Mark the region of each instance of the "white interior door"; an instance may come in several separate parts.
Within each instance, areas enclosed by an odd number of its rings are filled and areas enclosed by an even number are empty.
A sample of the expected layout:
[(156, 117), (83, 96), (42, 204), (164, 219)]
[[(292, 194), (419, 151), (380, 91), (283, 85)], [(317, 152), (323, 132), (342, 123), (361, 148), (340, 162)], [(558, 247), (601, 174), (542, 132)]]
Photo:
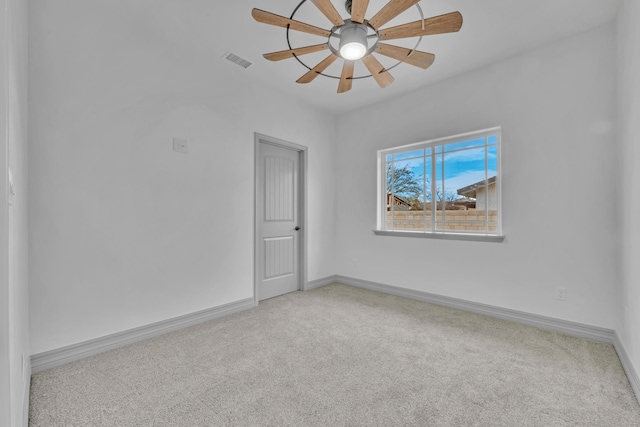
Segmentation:
[(263, 300), (300, 289), (300, 163), (300, 151), (260, 141), (258, 145), (256, 190), (257, 244), (256, 258), (257, 268), (257, 291), (258, 300)]

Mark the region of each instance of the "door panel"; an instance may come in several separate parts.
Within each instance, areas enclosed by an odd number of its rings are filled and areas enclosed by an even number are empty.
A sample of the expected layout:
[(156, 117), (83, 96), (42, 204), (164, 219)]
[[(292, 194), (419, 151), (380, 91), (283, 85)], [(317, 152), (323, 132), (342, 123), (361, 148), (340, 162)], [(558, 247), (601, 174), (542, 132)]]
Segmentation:
[(293, 237), (285, 236), (287, 237), (266, 238), (264, 239), (265, 245), (265, 271), (264, 278), (269, 279), (294, 274), (294, 259), (293, 259), (295, 243)]
[(257, 268), (257, 289), (258, 299), (262, 300), (300, 289), (299, 242), (298, 228), (300, 215), (299, 200), (300, 155), (299, 151), (267, 143), (261, 141), (258, 145), (257, 191), (258, 245)]
[(265, 156), (265, 200), (265, 221), (294, 221), (295, 197), (294, 191), (295, 183), (295, 162), (289, 159), (285, 159), (271, 156)]

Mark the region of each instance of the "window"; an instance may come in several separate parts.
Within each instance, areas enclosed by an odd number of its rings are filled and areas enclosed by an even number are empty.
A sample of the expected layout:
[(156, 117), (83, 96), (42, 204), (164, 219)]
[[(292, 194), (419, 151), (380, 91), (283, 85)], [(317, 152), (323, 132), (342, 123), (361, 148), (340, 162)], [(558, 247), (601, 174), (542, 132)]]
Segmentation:
[(377, 234), (412, 234), (421, 233), (423, 237), (462, 236), (501, 236), (500, 181), (499, 169), (500, 161), (500, 127), (487, 130), (378, 151), (379, 171), (379, 209)]

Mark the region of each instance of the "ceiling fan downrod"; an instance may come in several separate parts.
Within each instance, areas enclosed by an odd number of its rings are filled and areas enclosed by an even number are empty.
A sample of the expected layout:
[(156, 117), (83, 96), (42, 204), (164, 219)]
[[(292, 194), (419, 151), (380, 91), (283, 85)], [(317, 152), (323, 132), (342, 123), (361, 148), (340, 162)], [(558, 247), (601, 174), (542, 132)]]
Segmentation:
[(345, 8), (348, 14), (351, 14), (352, 6), (352, 1), (354, 0), (346, 0), (345, 3)]

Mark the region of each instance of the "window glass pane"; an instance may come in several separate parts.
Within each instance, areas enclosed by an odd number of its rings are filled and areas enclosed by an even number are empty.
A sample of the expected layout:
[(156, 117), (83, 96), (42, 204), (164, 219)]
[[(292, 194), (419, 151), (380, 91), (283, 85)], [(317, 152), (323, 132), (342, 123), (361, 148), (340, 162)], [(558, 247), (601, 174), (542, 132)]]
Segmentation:
[(486, 232), (486, 223), (488, 219), (488, 204), (493, 200), (495, 200), (495, 186), (487, 185), (487, 181), (480, 184), (476, 190), (477, 197), (476, 202), (476, 211), (478, 215), (478, 220), (484, 221), (485, 226), (478, 230)]
[(385, 199), (386, 208), (385, 209), (385, 229), (393, 229), (393, 223), (395, 207), (393, 201), (393, 188), (394, 182), (393, 178), (394, 174), (394, 163), (392, 160), (393, 156), (391, 155), (386, 156), (387, 160), (385, 164), (386, 179), (385, 180), (386, 184)]
[(427, 145), (417, 149), (413, 147), (405, 151), (381, 153), (385, 161), (386, 184), (383, 210), (385, 211), (382, 227), (391, 230), (462, 233), (498, 233), (500, 221), (499, 203), (497, 190), (499, 177), (498, 150), (499, 134), (455, 141), (447, 144)]
[(425, 166), (424, 149), (420, 152), (424, 155), (419, 158), (408, 159), (387, 163), (387, 194), (386, 227), (392, 229), (423, 231), (425, 218), (423, 209)]
[(487, 215), (487, 222), (488, 232), (493, 233), (497, 232), (498, 218), (499, 214), (498, 207), (498, 195), (497, 191), (498, 187), (498, 152), (497, 146), (489, 146), (487, 149), (487, 174), (488, 178), (487, 197), (486, 205), (488, 210)]
[(424, 156), (425, 152), (424, 148), (422, 148), (422, 149), (405, 152), (396, 153), (394, 154), (394, 158), (393, 160), (397, 161), (399, 160), (415, 158), (420, 158)]
[(480, 147), (485, 145), (485, 137), (481, 138), (478, 138), (466, 141), (459, 142), (447, 144), (445, 147), (445, 151), (449, 152), (450, 151), (476, 147)]
[(393, 215), (393, 221), (389, 221), (390, 227), (388, 228), (395, 230), (424, 231), (425, 214), (424, 211), (408, 211), (405, 210), (401, 211), (395, 211)]
[(461, 189), (477, 182), (485, 179), (485, 148), (482, 147), (445, 154), (445, 190), (443, 196), (446, 200), (450, 201), (463, 196), (459, 191)]
[[(432, 160), (432, 156), (425, 157), (425, 175), (423, 178), (423, 182), (424, 190), (421, 201), (423, 202), (423, 208), (428, 211), (428, 221), (431, 222), (431, 214), (433, 198), (432, 197), (432, 166), (433, 162)], [(432, 228), (429, 224), (428, 229)]]
[(445, 155), (445, 182), (442, 197), (444, 209), (443, 214), (445, 231), (460, 232), (485, 232), (486, 216), (478, 211), (480, 209), (478, 198), (485, 198), (485, 147), (481, 147), (452, 152)]
[(497, 146), (487, 146), (488, 155), (487, 170), (488, 177), (497, 176), (497, 163), (498, 159)]
[(439, 231), (443, 231), (442, 200), (442, 192), (444, 187), (443, 176), (443, 154), (437, 154), (435, 159), (436, 164), (435, 171), (436, 175), (434, 179), (435, 181), (435, 192), (432, 196), (434, 200), (434, 204), (436, 205), (436, 220), (435, 229)]
[(405, 160), (393, 162), (393, 175), (390, 175), (391, 171), (388, 172), (388, 191), (405, 198), (414, 199), (418, 198), (423, 192), (424, 157), (415, 159)]

